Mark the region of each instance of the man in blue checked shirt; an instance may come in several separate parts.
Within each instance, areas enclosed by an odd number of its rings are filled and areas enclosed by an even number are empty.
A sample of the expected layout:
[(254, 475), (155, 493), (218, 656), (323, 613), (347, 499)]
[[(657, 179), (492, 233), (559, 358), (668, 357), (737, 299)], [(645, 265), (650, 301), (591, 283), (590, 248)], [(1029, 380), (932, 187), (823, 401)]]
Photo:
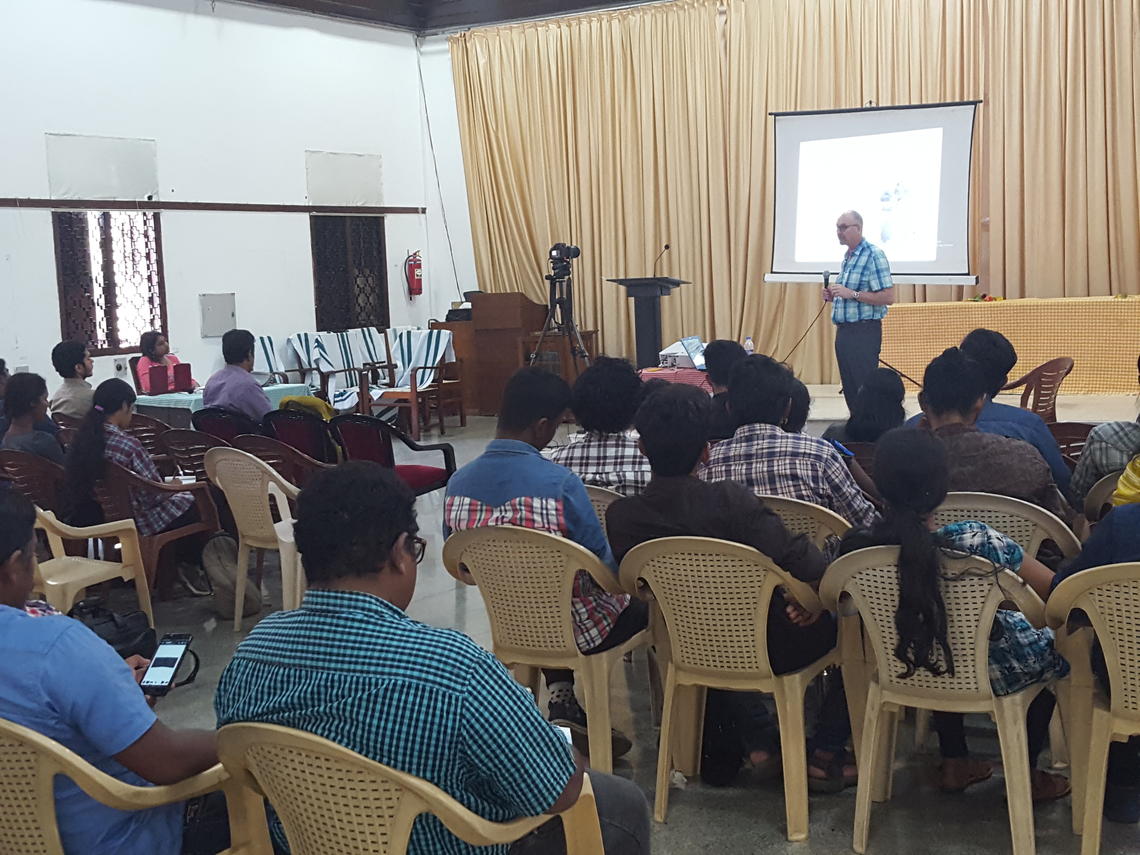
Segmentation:
[[(582, 784), (583, 761), (557, 728), (543, 719), (533, 699), (491, 654), (457, 631), (429, 626), (411, 619), (405, 611), (412, 599), (425, 544), (418, 536), (413, 493), (390, 471), (372, 462), (348, 462), (313, 479), (298, 497), (294, 532), (309, 586), (299, 609), (276, 613), (261, 621), (238, 647), (219, 684), (215, 704), (219, 726), (235, 722), (262, 722), (306, 730), (374, 760), (432, 782), (481, 817), (498, 822), (565, 811), (576, 801)], [(591, 772), (606, 854), (649, 855), (649, 809), (643, 792), (629, 780)], [(475, 848), (451, 834), (437, 818), (426, 815), (415, 820), (408, 852), (417, 855), (508, 855), (508, 846)], [(551, 821), (509, 847), (510, 855), (555, 855), (566, 852), (560, 822)], [(277, 852), (288, 852), (284, 831), (275, 817), (270, 821)]]
[(835, 352), (840, 371), (843, 395), (850, 410), (861, 386), (878, 364), (882, 336), (881, 321), (894, 301), (894, 292), (889, 263), (883, 251), (863, 238), (863, 219), (858, 212), (852, 210), (841, 214), (836, 223), (838, 242), (847, 248), (837, 282), (823, 289), (823, 300), (832, 303), (832, 320), (836, 327)]

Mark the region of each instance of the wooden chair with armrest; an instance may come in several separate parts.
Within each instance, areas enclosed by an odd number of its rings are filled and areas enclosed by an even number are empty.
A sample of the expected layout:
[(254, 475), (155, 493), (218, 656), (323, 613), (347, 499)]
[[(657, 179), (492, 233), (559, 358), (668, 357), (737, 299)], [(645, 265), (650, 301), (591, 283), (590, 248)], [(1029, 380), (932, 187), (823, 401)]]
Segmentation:
[[(364, 363), (360, 376), (361, 392), (359, 399), (361, 408), (368, 406), (368, 415), (373, 408), (394, 409), (406, 415), (412, 440), (419, 441), (422, 425), (430, 422), (430, 410), (434, 405), (439, 416), (440, 434), (445, 433), (443, 413), (451, 406), (458, 406), (461, 426), (466, 426), (466, 414), (462, 402), (462, 369), (458, 361), (447, 361), (447, 354), (451, 348), (451, 334), (449, 330), (410, 330), (397, 339), (395, 359), (384, 363)], [(381, 391), (378, 398), (365, 397), (365, 387), (374, 388), (378, 385)]]
[(292, 521), (288, 504), (298, 496), (299, 489), (284, 479), (269, 465), (251, 454), (236, 448), (213, 448), (206, 453), (205, 464), (209, 479), (223, 491), (233, 514), (238, 532), (237, 573), (235, 588), (234, 632), (241, 629), (250, 551), (256, 551), (258, 582), (260, 586), (265, 549), (279, 550), (281, 561), (283, 609), (294, 609), (299, 606), (303, 584), (293, 550), (281, 551), (280, 536), (287, 532), (291, 543)]
[(138, 374), (138, 365), (141, 359), (141, 356), (131, 356), (128, 361), (129, 372), (132, 384), (136, 395), (141, 395), (146, 394), (142, 388)]
[(103, 479), (95, 484), (95, 497), (102, 510), (105, 520), (112, 521), (133, 519), (135, 515), (131, 498), (133, 491), (166, 497), (183, 492), (193, 493), (198, 516), (197, 521), (170, 530), (148, 535), (138, 534), (141, 555), (148, 583), (152, 588), (156, 587), (160, 556), (164, 547), (168, 544), (184, 538), (204, 534), (212, 534), (219, 530), (219, 521), (216, 507), (212, 499), (209, 482), (180, 483), (176, 484), (152, 482), (117, 464), (107, 460)]
[[(332, 855), (336, 853), (405, 853), (416, 817), (426, 813), (438, 817), (451, 833), (473, 846), (505, 845), (518, 839), (552, 819), (545, 815), (498, 823), (479, 817), (434, 784), (366, 758), (330, 740), (302, 731), (272, 724), (229, 724), (219, 730), (219, 754), (228, 773), (245, 788), (274, 804), (294, 855)], [(601, 855), (603, 848), (596, 804), (587, 774), (578, 801), (561, 815), (568, 855)], [(230, 850), (230, 855), (245, 855), (246, 850)], [(263, 850), (247, 850), (257, 855), (271, 855)]]
[(56, 776), (62, 776), (71, 780), (86, 794), (104, 806), (124, 811), (136, 811), (179, 802), (225, 788), (229, 796), (230, 777), (220, 763), (177, 784), (158, 786), (133, 786), (118, 780), (95, 767), (61, 744), (31, 729), (0, 718), (0, 802), (4, 807), (0, 830), (0, 854), (5, 855), (65, 855), (57, 825), (54, 792)]
[[(903, 708), (989, 714), (996, 722), (1003, 762), (1014, 855), (1033, 855), (1035, 848), (1030, 773), (1026, 753), (1026, 710), (1045, 684), (1039, 683), (1010, 695), (994, 696), (989, 677), (990, 636), (997, 609), (1011, 602), (1036, 626), (1044, 625), (1044, 606), (1035, 593), (1017, 576), (978, 557), (944, 558), (940, 585), (946, 606), (948, 639), (955, 667), (954, 672), (935, 676), (923, 668), (905, 679), (894, 653), (899, 641), (894, 617), (898, 607), (898, 546), (881, 546), (854, 551), (831, 563), (819, 591), (825, 604), (838, 603), (845, 594), (852, 599), (870, 643), (870, 662), (862, 732), (853, 847), (858, 854), (867, 850), (871, 802), (890, 800), (897, 717)], [(845, 687), (849, 699), (862, 688), (850, 685), (845, 671)]]
[[(1063, 580), (1052, 592), (1045, 611), (1048, 623), (1057, 633), (1056, 645), (1071, 665), (1070, 678), (1060, 683), (1059, 699), (1069, 726), (1070, 740), (1076, 750), (1072, 751), (1072, 831), (1083, 835), (1081, 855), (1095, 855), (1099, 853), (1108, 756), (1110, 744), (1140, 734), (1140, 608), (1140, 562), (1108, 565), (1081, 571)], [(1095, 678), (1091, 666), (1094, 639), (1100, 644), (1108, 683), (1107, 688)]]
[(1010, 391), (1024, 386), (1019, 406), (1038, 414), (1046, 423), (1057, 422), (1056, 401), (1062, 381), (1073, 370), (1074, 362), (1072, 358), (1061, 357), (1049, 361), (1035, 368), (1020, 378), (1005, 385), (1001, 391)]
[(54, 412), (50, 414), (52, 419), (60, 427), (77, 429), (79, 427), (81, 420), (62, 413)]
[(802, 670), (775, 676), (768, 659), (767, 619), (771, 597), (781, 587), (805, 609), (817, 613), (823, 610), (818, 598), (808, 585), (790, 576), (759, 551), (741, 544), (701, 537), (673, 537), (651, 540), (632, 549), (622, 561), (621, 574), (625, 588), (636, 582), (647, 588), (663, 613), (671, 648), (667, 672), (657, 771), (655, 819), (665, 822), (668, 804), (676, 697), (679, 689), (688, 686), (774, 693), (781, 736), (788, 840), (805, 840), (808, 835), (808, 791), (804, 702), (806, 687), (826, 668), (839, 662), (836, 648)]
[(625, 594), (615, 574), (587, 549), (565, 538), (540, 531), (512, 526), (487, 526), (453, 533), (444, 544), (443, 561), (449, 573), (460, 582), (477, 585), (490, 618), (493, 654), (508, 667), (520, 666), (520, 681), (529, 686), (537, 699), (539, 669), (573, 669), (584, 692), (591, 767), (604, 772), (612, 772), (612, 756), (609, 678), (614, 666), (628, 652), (651, 642), (647, 629), (609, 650), (584, 656), (576, 644), (570, 603), (577, 573), (584, 572), (609, 594)]
[[(336, 417), (329, 423), (335, 440), (340, 446), (347, 460), (370, 460), (393, 470), (418, 496), (445, 487), (456, 468), (454, 449), (449, 443), (419, 444), (382, 419), (362, 414), (345, 414)], [(440, 452), (443, 457), (443, 467), (414, 464), (396, 464), (393, 439), (397, 439), (412, 452)]]
[(232, 447), (242, 450), (265, 462), (287, 481), (297, 487), (303, 488), (314, 475), (334, 466), (314, 459), (303, 453), (292, 446), (273, 438), (259, 435), (243, 435), (235, 438)]
[[(139, 537), (133, 519), (125, 519), (88, 527), (73, 527), (57, 521), (54, 513), (36, 507), (36, 529), (44, 532), (52, 557), (48, 560), (37, 562), (35, 590), (42, 592), (48, 603), (65, 614), (70, 611), (75, 602), (83, 596), (87, 587), (116, 578), (134, 582), (140, 609), (145, 613), (151, 626), (155, 625), (149, 585), (140, 547)], [(83, 540), (114, 538), (120, 543), (119, 561), (99, 560), (66, 554), (64, 540)]]

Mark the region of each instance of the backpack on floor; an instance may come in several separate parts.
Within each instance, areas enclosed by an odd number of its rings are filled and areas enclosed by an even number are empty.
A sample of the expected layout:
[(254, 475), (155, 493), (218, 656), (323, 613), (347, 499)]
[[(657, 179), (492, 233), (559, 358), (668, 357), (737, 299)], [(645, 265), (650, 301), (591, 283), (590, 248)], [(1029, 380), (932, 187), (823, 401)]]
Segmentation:
[(109, 644), (124, 659), (132, 655), (139, 655), (148, 659), (152, 657), (157, 647), (157, 637), (144, 612), (138, 610), (124, 613), (117, 613), (104, 606), (101, 597), (90, 597), (75, 604), (68, 616), (81, 622)]
[[(213, 589), (213, 608), (222, 619), (231, 620), (234, 616), (234, 608), (237, 568), (238, 542), (230, 535), (224, 532), (213, 535), (204, 546), (201, 561), (202, 567), (210, 581)], [(243, 617), (248, 617), (259, 613), (262, 608), (262, 593), (251, 573), (246, 579), (246, 588), (243, 606)]]

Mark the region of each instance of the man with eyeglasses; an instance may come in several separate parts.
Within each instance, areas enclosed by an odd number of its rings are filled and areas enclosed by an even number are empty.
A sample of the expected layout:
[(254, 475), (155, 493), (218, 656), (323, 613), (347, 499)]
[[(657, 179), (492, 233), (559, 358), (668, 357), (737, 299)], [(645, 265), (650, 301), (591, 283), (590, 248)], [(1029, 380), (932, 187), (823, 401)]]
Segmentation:
[[(234, 722), (268, 723), (305, 730), (379, 762), (431, 782), (483, 818), (497, 822), (547, 814), (555, 816), (574, 804), (582, 786), (584, 762), (556, 726), (545, 721), (531, 696), (492, 655), (461, 633), (420, 623), (407, 615), (425, 546), (418, 534), (414, 493), (388, 469), (372, 462), (352, 461), (316, 475), (301, 492), (296, 503), (295, 539), (309, 585), (299, 609), (274, 613), (260, 622), (240, 644), (220, 680), (214, 704), (219, 727)], [(591, 773), (606, 854), (649, 855), (649, 816), (644, 794), (631, 781)], [(473, 847), (452, 835), (436, 817), (416, 818), (408, 852), (508, 855), (508, 847)], [(557, 855), (566, 851), (560, 822), (547, 823), (509, 848), (510, 855)], [(270, 822), (276, 852), (289, 852), (283, 828), (275, 816)]]
[(822, 294), (824, 301), (832, 303), (832, 320), (836, 327), (835, 352), (840, 371), (843, 395), (850, 410), (861, 386), (878, 365), (881, 342), (881, 322), (894, 298), (893, 284), (888, 261), (882, 250), (863, 238), (863, 219), (858, 212), (852, 210), (842, 213), (836, 223), (838, 242), (847, 247), (837, 282), (824, 288)]

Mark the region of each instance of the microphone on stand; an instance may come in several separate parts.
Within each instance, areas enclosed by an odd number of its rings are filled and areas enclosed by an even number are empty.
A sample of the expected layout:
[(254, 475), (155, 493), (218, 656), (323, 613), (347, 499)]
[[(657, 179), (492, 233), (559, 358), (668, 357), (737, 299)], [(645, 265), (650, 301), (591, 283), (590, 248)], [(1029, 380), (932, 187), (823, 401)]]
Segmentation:
[(653, 274), (655, 278), (657, 274), (657, 266), (664, 254), (671, 248), (669, 243), (665, 243), (661, 251), (656, 258), (653, 265)]

